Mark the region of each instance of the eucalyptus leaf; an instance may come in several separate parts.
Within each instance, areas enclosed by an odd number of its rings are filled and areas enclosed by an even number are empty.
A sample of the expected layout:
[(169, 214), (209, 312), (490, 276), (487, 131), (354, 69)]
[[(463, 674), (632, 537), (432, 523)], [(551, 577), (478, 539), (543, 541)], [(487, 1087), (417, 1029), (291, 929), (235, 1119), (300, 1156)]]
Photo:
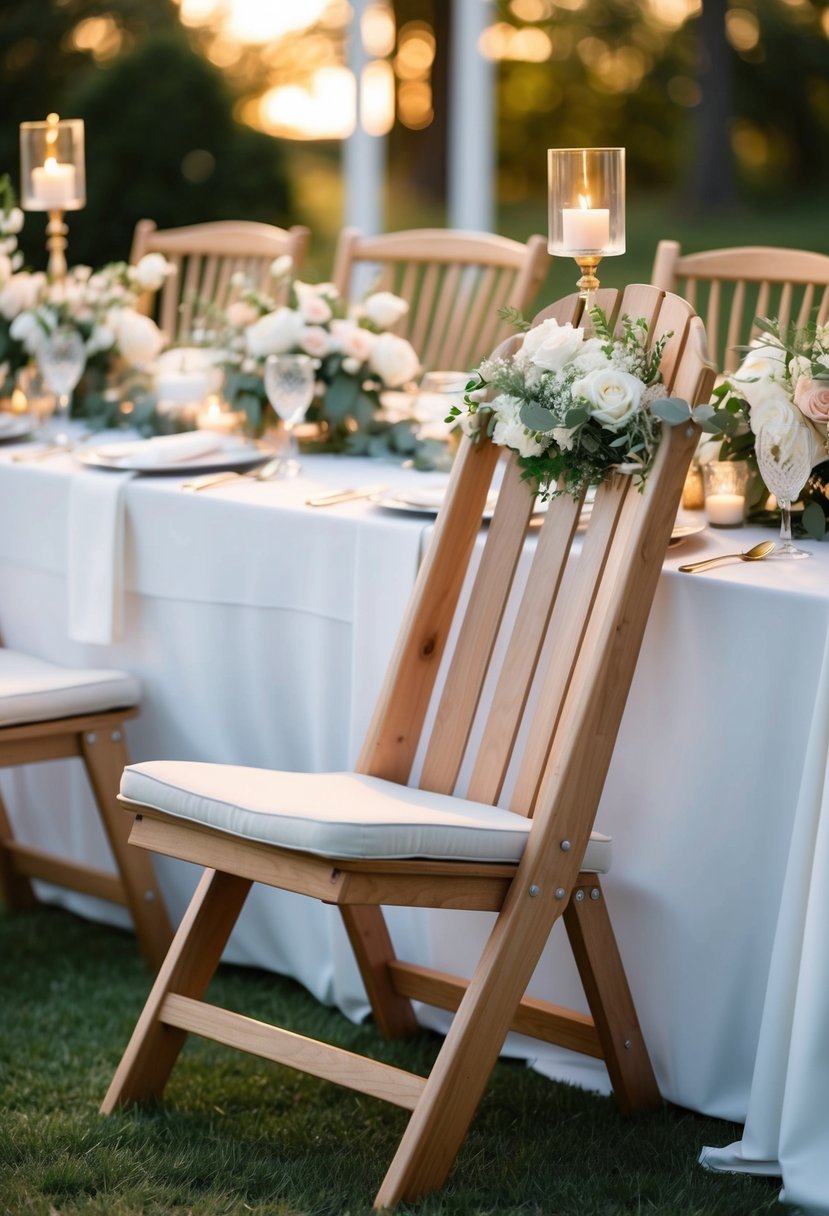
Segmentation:
[(614, 449), (621, 448), (627, 445), (628, 441), (628, 437), (623, 434), (612, 441), (609, 446)]
[(678, 425), (688, 420), (691, 415), (688, 403), (680, 398), (662, 398), (651, 402), (650, 409), (652, 414), (669, 425)]
[(817, 503), (811, 502), (804, 509), (800, 522), (803, 529), (812, 539), (822, 540), (826, 532), (826, 518), (822, 509)]
[(573, 429), (586, 421), (589, 416), (588, 410), (584, 407), (574, 407), (566, 412), (564, 420), (564, 426), (569, 429)]
[(522, 404), (519, 411), (519, 417), (522, 423), (528, 430), (536, 432), (545, 432), (551, 430), (555, 424), (555, 417), (550, 410), (533, 401), (527, 401)]

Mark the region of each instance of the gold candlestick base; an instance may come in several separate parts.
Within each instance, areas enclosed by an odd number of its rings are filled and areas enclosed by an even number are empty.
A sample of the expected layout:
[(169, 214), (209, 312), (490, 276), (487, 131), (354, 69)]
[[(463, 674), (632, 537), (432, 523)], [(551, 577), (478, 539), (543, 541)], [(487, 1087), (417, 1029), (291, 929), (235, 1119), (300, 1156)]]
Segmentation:
[(595, 303), (595, 295), (600, 285), (600, 281), (595, 272), (601, 260), (601, 255), (578, 256), (574, 255), (574, 259), (582, 273), (577, 283), (580, 297), (584, 301), (584, 305), (581, 322), (582, 328), (587, 332), (592, 330), (592, 322), (590, 316), (590, 312)]
[(49, 253), (48, 268), (49, 277), (53, 280), (62, 280), (67, 274), (67, 265), (65, 256), (68, 229), (63, 220), (63, 211), (56, 209), (49, 211), (49, 219), (46, 230), (47, 234), (46, 246)]

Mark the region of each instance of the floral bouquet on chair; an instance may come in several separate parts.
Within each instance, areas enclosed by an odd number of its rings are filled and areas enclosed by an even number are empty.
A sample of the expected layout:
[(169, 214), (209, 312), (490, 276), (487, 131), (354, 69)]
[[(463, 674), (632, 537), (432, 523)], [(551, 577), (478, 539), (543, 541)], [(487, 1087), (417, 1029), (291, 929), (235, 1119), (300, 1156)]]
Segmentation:
[(801, 518), (801, 527), (816, 540), (824, 536), (829, 505), (827, 490), (829, 477), (829, 325), (781, 326), (777, 320), (758, 318), (755, 322), (762, 335), (747, 349), (741, 365), (715, 392), (716, 412), (713, 416), (723, 440), (718, 455), (720, 459), (747, 460), (756, 473), (757, 488), (753, 496), (755, 504), (761, 507), (769, 495), (756, 467), (755, 441), (762, 428), (773, 430), (785, 444), (807, 442), (811, 449), (812, 474), (805, 497), (809, 499)]
[(691, 410), (687, 402), (666, 396), (659, 372), (667, 334), (648, 347), (646, 322), (623, 317), (621, 334), (614, 336), (602, 311), (594, 308), (590, 314), (593, 326), (590, 337), (583, 329), (549, 319), (533, 327), (512, 315), (524, 332), (520, 346), (512, 355), (484, 361), (468, 387), (464, 410), (454, 406), (449, 415), (473, 441), (489, 435), (495, 443), (517, 451), (524, 477), (544, 499), (565, 491), (577, 496), (586, 485), (599, 483), (611, 469), (631, 474), (642, 487), (658, 447), (661, 422), (673, 425), (692, 419), (706, 428), (713, 409), (704, 405)]

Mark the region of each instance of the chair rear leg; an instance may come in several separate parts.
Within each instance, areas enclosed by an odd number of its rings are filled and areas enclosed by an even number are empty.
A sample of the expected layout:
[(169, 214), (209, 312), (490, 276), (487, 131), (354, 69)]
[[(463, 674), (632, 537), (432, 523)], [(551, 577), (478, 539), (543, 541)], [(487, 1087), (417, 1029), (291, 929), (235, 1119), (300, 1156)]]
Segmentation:
[(340, 910), (367, 992), (377, 1026), (385, 1037), (391, 1039), (410, 1036), (417, 1032), (418, 1028), (410, 1000), (395, 993), (389, 977), (388, 965), (396, 956), (381, 907), (365, 905), (357, 906), (341, 905)]
[(624, 1114), (660, 1108), (662, 1102), (634, 1005), (598, 876), (584, 875), (584, 883), (576, 887), (563, 916), (575, 959), (604, 1053), (605, 1061), (619, 1108)]
[(168, 1078), (186, 1038), (186, 1032), (166, 1025), (162, 1021), (162, 1006), (168, 994), (175, 993), (199, 1000), (205, 993), (252, 884), (250, 880), (206, 869), (176, 934), (101, 1107), (102, 1113), (111, 1113), (117, 1108), (160, 1098)]
[(0, 797), (0, 894), (9, 910), (30, 910), (38, 905), (38, 901), (30, 880), (16, 869), (13, 851), (11, 847), (14, 841), (14, 833), (2, 797)]
[(125, 902), (131, 914), (141, 952), (155, 970), (161, 965), (172, 939), (172, 931), (163, 896), (156, 879), (151, 854), (128, 843), (132, 818), (119, 805), (116, 799), (123, 769), (129, 762), (122, 725), (116, 729), (85, 733), (80, 736), (81, 751), (100, 817), (113, 853), (123, 888)]

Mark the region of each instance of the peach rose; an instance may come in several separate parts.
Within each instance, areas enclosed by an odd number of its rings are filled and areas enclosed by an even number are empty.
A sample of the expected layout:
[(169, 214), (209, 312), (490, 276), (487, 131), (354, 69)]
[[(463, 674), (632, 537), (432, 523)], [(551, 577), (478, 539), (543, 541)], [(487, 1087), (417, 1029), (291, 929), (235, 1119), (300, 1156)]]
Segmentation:
[(815, 380), (808, 376), (802, 375), (798, 378), (795, 389), (794, 400), (796, 405), (805, 416), (815, 422), (825, 424), (829, 423), (829, 380)]

